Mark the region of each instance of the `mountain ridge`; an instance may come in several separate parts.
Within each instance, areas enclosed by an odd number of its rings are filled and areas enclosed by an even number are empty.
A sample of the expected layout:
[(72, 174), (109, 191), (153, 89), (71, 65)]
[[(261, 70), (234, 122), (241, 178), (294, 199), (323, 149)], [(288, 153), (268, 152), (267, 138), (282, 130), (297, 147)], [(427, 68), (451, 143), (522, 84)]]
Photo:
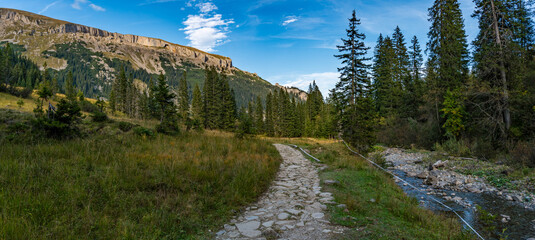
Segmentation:
[[(195, 85), (202, 86), (204, 77), (204, 68), (213, 67), (229, 76), (231, 87), (237, 91), (237, 101), (242, 105), (258, 96), (264, 99), (268, 92), (281, 88), (288, 92), (296, 93), (292, 89), (272, 84), (253, 73), (247, 72), (233, 66), (231, 58), (202, 51), (194, 48), (173, 43), (157, 38), (109, 32), (101, 29), (73, 23), (17, 9), (0, 8), (0, 42), (9, 42), (23, 46), (25, 51), (21, 53), (41, 67), (46, 64), (48, 68), (55, 70), (60, 84), (64, 83), (67, 71), (72, 71), (75, 75), (75, 84), (89, 97), (95, 97), (106, 96), (109, 92), (116, 74), (121, 66), (126, 67), (135, 72), (133, 76), (148, 85), (151, 76), (162, 73), (166, 74), (170, 85), (176, 87), (184, 71), (188, 74), (188, 82), (191, 88)], [(305, 101), (306, 93), (302, 91), (294, 95)]]

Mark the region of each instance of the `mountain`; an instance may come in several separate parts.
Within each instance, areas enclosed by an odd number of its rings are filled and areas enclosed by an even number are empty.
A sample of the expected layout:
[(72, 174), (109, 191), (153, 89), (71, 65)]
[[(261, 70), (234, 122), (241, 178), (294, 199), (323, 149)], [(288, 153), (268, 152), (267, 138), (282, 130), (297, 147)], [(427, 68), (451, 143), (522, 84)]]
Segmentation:
[[(176, 88), (180, 79), (186, 71), (189, 85), (191, 90), (197, 83), (202, 87), (204, 80), (204, 68), (213, 67), (228, 76), (230, 86), (235, 92), (238, 105), (242, 106), (257, 96), (264, 98), (268, 92), (278, 88), (257, 75), (236, 68), (229, 57), (208, 53), (197, 49), (168, 42), (160, 39), (126, 34), (114, 33), (95, 28), (55, 19), (20, 10), (0, 8), (0, 42), (10, 42), (19, 46), (23, 54), (41, 67), (45, 65), (52, 70), (60, 85), (64, 83), (67, 73), (72, 70), (76, 86), (83, 91), (86, 96), (93, 97), (108, 96), (111, 89), (111, 84), (120, 68), (124, 67), (138, 82), (145, 86), (161, 72), (167, 75), (169, 85)], [(304, 92), (300, 91), (295, 95), (302, 98)], [(283, 88), (287, 91), (295, 92), (295, 89)]]

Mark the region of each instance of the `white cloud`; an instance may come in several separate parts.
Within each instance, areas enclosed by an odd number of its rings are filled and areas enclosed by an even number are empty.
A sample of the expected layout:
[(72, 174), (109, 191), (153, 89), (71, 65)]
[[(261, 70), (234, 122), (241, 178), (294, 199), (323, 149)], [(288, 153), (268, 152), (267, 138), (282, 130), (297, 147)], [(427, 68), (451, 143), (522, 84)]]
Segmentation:
[(40, 14), (41, 14), (45, 12), (51, 7), (55, 5), (61, 1), (56, 1), (54, 2), (53, 2), (45, 6), (42, 10), (37, 13)]
[(141, 6), (153, 4), (163, 3), (174, 2), (179, 1), (177, 0), (146, 0), (148, 1), (139, 4), (138, 6)]
[(93, 10), (98, 11), (106, 11), (106, 9), (103, 9), (105, 8), (99, 6), (92, 3), (89, 5)]
[(321, 73), (299, 74), (276, 76), (268, 78), (269, 81), (273, 83), (279, 83), (285, 86), (290, 87), (296, 87), (302, 90), (307, 91), (310, 84), (315, 81), (325, 98), (327, 97), (329, 92), (335, 85), (339, 80), (339, 72), (323, 72)]
[(298, 18), (295, 16), (288, 16), (285, 21), (283, 21), (282, 25), (285, 26), (286, 26), (291, 23), (298, 21)]
[(81, 4), (84, 4), (88, 2), (87, 0), (75, 0), (73, 4), (71, 4), (72, 8), (79, 10), (81, 10), (82, 9)]
[(227, 20), (223, 19), (221, 14), (210, 15), (209, 13), (216, 10), (218, 8), (213, 4), (209, 2), (196, 5), (201, 13), (197, 15), (189, 15), (187, 19), (183, 23), (185, 27), (179, 30), (185, 31), (186, 39), (190, 40), (190, 46), (209, 52), (216, 50), (214, 48), (228, 42), (227, 38), (228, 38), (227, 34), (229, 33), (228, 26), (234, 23), (233, 19), (229, 19)]
[(100, 6), (94, 4), (88, 0), (75, 0), (71, 6), (71, 7), (75, 9), (80, 10), (82, 9), (82, 5), (89, 4), (89, 7), (96, 11), (106, 11), (106, 9)]
[(203, 13), (208, 13), (214, 11), (218, 9), (217, 6), (210, 2), (205, 2), (207, 3), (200, 3), (196, 5), (200, 10)]

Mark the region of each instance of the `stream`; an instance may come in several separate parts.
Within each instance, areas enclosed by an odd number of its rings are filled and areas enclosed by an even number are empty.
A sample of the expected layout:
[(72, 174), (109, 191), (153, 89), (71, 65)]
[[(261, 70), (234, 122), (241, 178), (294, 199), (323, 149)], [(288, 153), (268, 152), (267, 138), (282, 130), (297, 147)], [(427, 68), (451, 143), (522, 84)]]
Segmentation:
[[(431, 195), (456, 211), (484, 237), (487, 239), (500, 239), (500, 237), (507, 239), (524, 239), (535, 238), (535, 210), (528, 209), (520, 204), (497, 197), (495, 193), (483, 193), (461, 192), (444, 189), (433, 189)], [(429, 199), (427, 191), (417, 191), (400, 181), (396, 183), (410, 196), (417, 198), (422, 206), (433, 211), (449, 215), (456, 217), (454, 213), (449, 211), (443, 207)], [(430, 187), (424, 184), (423, 180), (415, 177), (411, 177), (401, 170), (390, 170), (404, 180), (421, 189), (426, 189)], [(479, 219), (475, 207), (477, 204), (497, 218), (492, 223), (487, 225), (484, 220)], [(444, 196), (459, 197), (463, 199), (462, 205), (455, 201), (449, 200)], [(503, 215), (509, 216), (510, 220), (502, 222)]]

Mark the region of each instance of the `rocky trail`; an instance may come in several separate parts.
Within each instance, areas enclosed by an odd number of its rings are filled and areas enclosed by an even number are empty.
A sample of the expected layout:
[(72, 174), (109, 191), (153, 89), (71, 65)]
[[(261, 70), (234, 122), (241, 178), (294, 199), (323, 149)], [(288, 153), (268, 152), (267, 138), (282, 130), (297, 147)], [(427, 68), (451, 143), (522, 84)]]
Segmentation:
[(275, 144), (283, 159), (278, 173), (275, 180), (266, 193), (261, 197), (257, 203), (247, 207), (245, 211), (225, 225), (223, 229), (216, 233), (216, 239), (333, 239), (343, 232), (343, 227), (331, 225), (325, 212), (327, 208), (326, 204), (334, 204), (331, 193), (321, 191), (318, 170), (322, 165), (314, 164), (308, 160), (297, 150), (285, 145)]

